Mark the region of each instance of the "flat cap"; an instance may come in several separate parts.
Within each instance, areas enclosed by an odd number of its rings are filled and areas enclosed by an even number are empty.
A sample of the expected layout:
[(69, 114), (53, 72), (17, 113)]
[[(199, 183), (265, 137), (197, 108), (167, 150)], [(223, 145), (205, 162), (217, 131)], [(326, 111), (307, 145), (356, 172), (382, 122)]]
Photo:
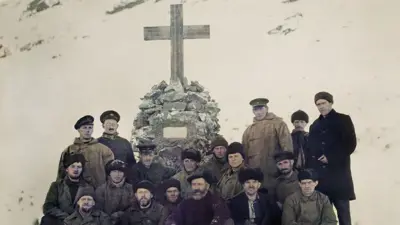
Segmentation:
[(279, 152), (278, 152), (274, 154), (274, 158), (275, 162), (279, 162), (285, 160), (294, 160), (295, 157), (293, 153), (288, 151), (281, 151)]
[(74, 126), (75, 130), (77, 130), (81, 127), (85, 125), (93, 125), (94, 119), (94, 117), (90, 115), (85, 115), (87, 116), (84, 116), (77, 121)]
[(298, 180), (300, 181), (308, 179), (315, 181), (319, 180), (318, 179), (318, 175), (316, 171), (312, 169), (303, 169), (305, 170), (301, 170), (298, 174)]
[(266, 106), (269, 102), (269, 100), (265, 98), (258, 98), (251, 100), (249, 103), (250, 105), (254, 107), (259, 106)]
[(154, 189), (155, 187), (153, 183), (147, 180), (142, 180), (144, 181), (141, 181), (134, 186), (134, 192), (137, 192), (138, 189), (145, 189), (152, 193), (154, 192)]
[(139, 150), (140, 153), (148, 153), (153, 152), (156, 148), (158, 146), (152, 143), (147, 143), (145, 144), (140, 144), (136, 146)]
[(104, 120), (111, 119), (116, 120), (118, 123), (120, 120), (120, 116), (116, 111), (112, 110), (107, 110), (109, 111), (106, 111), (101, 114), (100, 119), (101, 123), (103, 123), (106, 121)]
[(214, 183), (214, 179), (212, 173), (207, 170), (203, 170), (201, 171), (195, 172), (195, 173), (187, 178), (187, 181), (190, 183), (194, 180), (196, 179), (203, 178), (207, 183), (212, 184)]

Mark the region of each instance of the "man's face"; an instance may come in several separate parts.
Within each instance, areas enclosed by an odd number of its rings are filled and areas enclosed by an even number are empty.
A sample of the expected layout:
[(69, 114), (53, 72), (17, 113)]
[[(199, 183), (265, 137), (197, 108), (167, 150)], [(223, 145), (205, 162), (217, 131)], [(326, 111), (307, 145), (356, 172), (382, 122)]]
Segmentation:
[(309, 196), (310, 195), (314, 192), (316, 186), (318, 185), (318, 181), (314, 181), (310, 179), (306, 179), (301, 181), (300, 180), (299, 184), (301, 188), (303, 195)]
[(198, 200), (204, 197), (208, 191), (209, 187), (209, 185), (203, 178), (200, 178), (192, 180), (191, 185), (193, 193), (193, 199)]
[(167, 189), (165, 195), (166, 193), (166, 197), (168, 201), (168, 202), (175, 203), (178, 199), (180, 194), (179, 190), (175, 187), (171, 187)]
[(328, 101), (323, 99), (320, 99), (316, 101), (316, 105), (319, 111), (322, 116), (326, 116), (332, 109), (332, 106), (333, 104), (329, 102)]
[(194, 172), (192, 171), (196, 170), (197, 166), (197, 162), (191, 159), (187, 159), (187, 158), (183, 160), (183, 164), (185, 171), (190, 172)]
[(149, 205), (153, 196), (152, 195), (150, 191), (146, 189), (140, 188), (136, 191), (135, 195), (137, 200), (141, 206), (145, 206)]
[(86, 139), (90, 139), (92, 137), (93, 129), (93, 125), (85, 125), (81, 126), (78, 130), (79, 133), (81, 138)]
[(105, 133), (110, 134), (114, 134), (116, 133), (118, 128), (118, 124), (116, 120), (112, 119), (109, 119), (105, 120), (103, 125), (104, 131)]
[(280, 173), (280, 174), (285, 175), (289, 174), (292, 171), (294, 162), (293, 160), (285, 159), (286, 160), (282, 160), (276, 163), (278, 169)]
[(123, 181), (125, 177), (124, 172), (117, 170), (114, 170), (110, 171), (110, 177), (112, 181), (112, 182), (117, 184)]
[(253, 180), (247, 180), (244, 184), (244, 190), (246, 194), (250, 196), (255, 196), (253, 195), (257, 194), (258, 189), (260, 188), (261, 184), (259, 181)]
[(254, 106), (253, 108), (253, 112), (255, 116), (256, 119), (258, 120), (262, 120), (266, 115), (268, 111), (266, 107), (264, 106)]
[(293, 126), (297, 129), (304, 129), (306, 127), (307, 123), (305, 121), (301, 120), (296, 120), (293, 122)]
[(66, 167), (67, 176), (73, 179), (77, 179), (81, 175), (83, 168), (82, 163), (80, 162), (76, 162), (72, 164), (67, 168)]
[(223, 146), (216, 146), (215, 148), (214, 146), (213, 152), (216, 158), (217, 157), (219, 159), (224, 158), (226, 154), (227, 149)]
[(233, 153), (235, 154), (230, 154), (228, 155), (228, 159), (229, 165), (233, 168), (237, 168), (242, 165), (242, 164), (244, 160), (241, 154), (239, 153)]
[(95, 201), (94, 201), (93, 197), (89, 196), (82, 196), (79, 200), (77, 204), (78, 204), (79, 208), (84, 212), (88, 212), (91, 211), (91, 210), (94, 206), (95, 205)]
[(154, 158), (154, 153), (152, 152), (147, 152), (145, 153), (141, 153), (140, 156), (140, 160), (143, 164), (144, 165), (148, 167), (151, 166), (152, 163)]

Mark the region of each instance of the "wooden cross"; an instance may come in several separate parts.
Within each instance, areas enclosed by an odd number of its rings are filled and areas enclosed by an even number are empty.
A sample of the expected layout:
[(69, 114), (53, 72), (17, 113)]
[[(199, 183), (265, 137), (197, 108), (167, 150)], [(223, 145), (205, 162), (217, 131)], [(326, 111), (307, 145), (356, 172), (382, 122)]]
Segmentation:
[(183, 49), (183, 39), (210, 39), (210, 25), (199, 25), (183, 26), (183, 9), (182, 4), (170, 5), (170, 26), (144, 27), (144, 41), (161, 40), (170, 40), (171, 44), (171, 74), (170, 83), (179, 83), (183, 86), (187, 85), (186, 84), (186, 80), (184, 76), (184, 67), (183, 60), (184, 62)]

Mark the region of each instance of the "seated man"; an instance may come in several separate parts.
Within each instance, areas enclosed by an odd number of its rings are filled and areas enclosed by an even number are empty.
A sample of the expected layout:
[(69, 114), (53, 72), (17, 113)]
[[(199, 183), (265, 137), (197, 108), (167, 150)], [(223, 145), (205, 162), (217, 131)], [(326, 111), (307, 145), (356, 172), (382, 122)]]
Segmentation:
[(178, 205), (178, 207), (167, 220), (165, 224), (168, 225), (225, 225), (230, 219), (230, 214), (229, 209), (223, 199), (217, 195), (212, 193), (209, 191), (210, 185), (213, 181), (213, 177), (211, 173), (207, 171), (201, 171), (203, 172), (194, 174), (188, 178), (188, 182), (191, 183), (192, 189), (192, 197), (185, 199)]
[(286, 198), (283, 206), (282, 225), (312, 225), (316, 224), (321, 225), (337, 225), (336, 217), (331, 204), (328, 197), (320, 192), (315, 190), (315, 188), (318, 184), (318, 180), (316, 172), (310, 169), (307, 169), (299, 172), (298, 177), (299, 183), (301, 190), (294, 193)]
[(191, 186), (189, 182), (188, 184), (187, 178), (192, 174), (198, 170), (200, 169), (199, 164), (201, 161), (201, 154), (199, 151), (192, 149), (188, 149), (183, 151), (182, 152), (181, 157), (183, 169), (172, 177), (180, 182), (181, 192), (181, 196), (185, 198), (189, 196), (191, 191)]
[(260, 169), (247, 168), (240, 170), (239, 175), (239, 180), (243, 185), (245, 191), (230, 200), (228, 205), (230, 209), (232, 218), (234, 221), (235, 225), (280, 225), (281, 219), (281, 213), (279, 208), (277, 204), (272, 202), (272, 201), (268, 195), (260, 192), (259, 191), (264, 176)]
[(121, 219), (121, 225), (157, 225), (162, 224), (163, 218), (166, 216), (163, 216), (163, 206), (155, 201), (153, 198), (154, 189), (154, 185), (150, 182), (146, 180), (140, 182), (134, 187), (135, 197), (136, 198), (132, 205), (124, 214)]
[(242, 144), (236, 142), (232, 142), (228, 147), (226, 154), (227, 159), (229, 167), (223, 171), (223, 174), (220, 180), (218, 181), (216, 190), (220, 193), (222, 198), (225, 200), (231, 199), (243, 191), (243, 187), (238, 178), (238, 173), (241, 168), (245, 168), (244, 161), (244, 152)]
[(90, 190), (83, 190), (80, 192), (78, 192), (78, 198), (77, 207), (74, 213), (73, 213), (64, 220), (64, 225), (110, 225), (112, 224), (109, 216), (105, 213), (101, 211), (94, 208), (95, 202), (94, 196), (96, 196), (94, 192)]
[(96, 189), (96, 207), (106, 213), (111, 217), (113, 224), (119, 224), (120, 218), (124, 213), (124, 211), (130, 207), (132, 202), (133, 196), (133, 189), (132, 185), (126, 182), (126, 177), (125, 175), (128, 170), (127, 164), (122, 161), (118, 160), (114, 160), (106, 165), (106, 171), (109, 178), (107, 182)]
[(176, 174), (175, 170), (171, 168), (166, 167), (160, 163), (154, 161), (154, 156), (156, 145), (149, 143), (141, 144), (136, 147), (139, 149), (140, 155), (140, 159), (138, 163), (133, 166), (132, 175), (129, 180), (132, 181), (133, 187), (137, 183), (141, 181), (145, 180), (149, 181), (155, 185), (156, 188), (162, 181), (170, 178)]
[(182, 200), (182, 198), (180, 194), (181, 188), (180, 182), (178, 180), (172, 179), (168, 179), (170, 180), (165, 180), (161, 185), (163, 195), (160, 201), (160, 203), (164, 206), (163, 210), (164, 210), (163, 216), (165, 217), (163, 222), (161, 223), (163, 224), (168, 216), (170, 216), (174, 210), (175, 211), (177, 209), (178, 205)]
[(94, 188), (85, 182), (82, 176), (84, 166), (86, 161), (83, 155), (79, 154), (71, 155), (66, 153), (64, 160), (63, 165), (66, 175), (64, 179), (56, 181), (51, 184), (44, 203), (43, 208), (44, 217), (41, 220), (41, 225), (63, 225), (63, 220), (67, 217), (74, 212), (74, 202), (76, 202), (76, 196), (78, 191), (82, 191), (84, 189), (94, 190)]

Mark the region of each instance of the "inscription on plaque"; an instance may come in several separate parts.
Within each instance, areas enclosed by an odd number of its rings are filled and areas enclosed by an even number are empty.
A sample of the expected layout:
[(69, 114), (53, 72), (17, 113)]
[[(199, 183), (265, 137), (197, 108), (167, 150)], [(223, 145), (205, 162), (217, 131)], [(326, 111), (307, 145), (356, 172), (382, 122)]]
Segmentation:
[(163, 137), (169, 139), (183, 139), (187, 138), (188, 133), (187, 128), (188, 127), (164, 127), (163, 130)]

